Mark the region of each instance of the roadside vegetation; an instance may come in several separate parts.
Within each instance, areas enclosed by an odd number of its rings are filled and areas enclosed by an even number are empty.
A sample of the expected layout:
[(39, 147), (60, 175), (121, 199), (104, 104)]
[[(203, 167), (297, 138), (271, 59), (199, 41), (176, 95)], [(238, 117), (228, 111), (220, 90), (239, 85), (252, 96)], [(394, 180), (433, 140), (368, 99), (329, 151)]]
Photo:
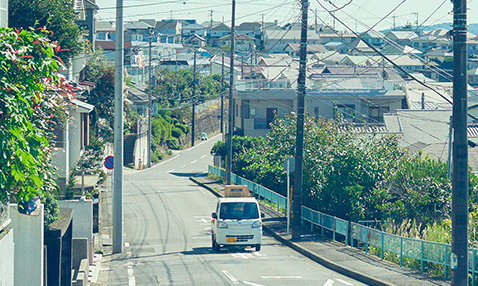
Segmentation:
[[(398, 137), (366, 134), (331, 121), (306, 117), (304, 136), (304, 171), (302, 201), (304, 205), (315, 210), (347, 220), (355, 222), (362, 220), (380, 220), (384, 229), (394, 234), (446, 243), (451, 243), (451, 182), (447, 177), (447, 163), (429, 158), (426, 154), (412, 154), (398, 145)], [(289, 116), (283, 119), (277, 118), (266, 138), (233, 137), (233, 173), (246, 178), (282, 194), (286, 196), (286, 172), (283, 166), (284, 158), (295, 155), (295, 117)], [(477, 176), (470, 172), (469, 191), (470, 218), (477, 212), (478, 200)], [(470, 244), (476, 246), (478, 224), (475, 219), (470, 219)], [(226, 157), (226, 142), (219, 142), (212, 149), (210, 153)]]

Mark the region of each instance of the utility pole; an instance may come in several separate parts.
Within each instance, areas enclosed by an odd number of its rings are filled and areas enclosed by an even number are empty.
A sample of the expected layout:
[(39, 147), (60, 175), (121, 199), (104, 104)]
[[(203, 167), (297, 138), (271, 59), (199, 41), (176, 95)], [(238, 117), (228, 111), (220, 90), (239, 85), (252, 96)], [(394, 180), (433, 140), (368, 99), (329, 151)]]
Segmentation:
[(148, 163), (148, 168), (152, 167), (151, 166), (151, 155), (152, 147), (151, 149), (152, 129), (151, 119), (152, 107), (152, 79), (151, 75), (152, 63), (152, 44), (153, 28), (150, 28), (149, 34), (149, 79), (148, 84), (149, 88), (148, 105), (148, 135), (147, 139), (148, 153), (148, 159), (147, 157)]
[[(461, 286), (468, 285), (468, 160), (467, 117), (467, 75), (466, 71), (467, 57), (467, 30), (466, 26), (467, 0), (453, 0), (453, 13), (454, 17), (453, 30), (453, 62), (454, 66), (453, 71), (453, 106), (452, 121), (454, 142), (453, 140), (452, 201), (452, 271), (451, 286)], [(455, 259), (457, 264), (453, 266)]]
[(234, 106), (233, 100), (234, 78), (234, 58), (235, 24), (235, 0), (232, 0), (232, 9), (231, 32), (231, 45), (230, 68), (230, 72), (229, 95), (229, 109), (228, 120), (229, 118), (228, 125), (227, 141), (226, 174), (226, 184), (229, 185), (231, 184), (232, 160), (233, 153), (232, 152), (232, 145), (233, 127), (234, 129), (233, 122), (233, 116)]
[(123, 25), (124, 27), (123, 16), (123, 0), (117, 0), (116, 5), (116, 30), (115, 53), (115, 106), (114, 125), (114, 172), (112, 201), (113, 231), (112, 241), (113, 247), (113, 253), (123, 253), (123, 166), (123, 94), (123, 83), (124, 77), (123, 73), (124, 57), (124, 44), (123, 40), (124, 34)]
[(419, 23), (418, 16), (418, 12), (413, 12), (410, 14), (415, 15), (416, 15), (416, 19), (415, 24), (416, 22), (416, 29), (418, 33)]
[(196, 61), (197, 51), (195, 48), (194, 52), (194, 56), (193, 75), (193, 82), (192, 101), (192, 119), (191, 146), (194, 146), (195, 142), (195, 109), (196, 97), (195, 93), (196, 89)]
[(296, 145), (295, 166), (292, 211), (292, 239), (295, 240), (300, 239), (301, 233), (301, 218), (302, 196), (302, 182), (303, 176), (302, 172), (303, 166), (304, 128), (305, 91), (306, 70), (307, 36), (307, 32), (308, 26), (307, 21), (309, 4), (308, 0), (302, 0), (302, 25), (301, 32), (300, 55), (298, 83), (298, 95), (297, 118)]
[(222, 53), (222, 57), (221, 76), (221, 112), (220, 125), (221, 123), (220, 130), (223, 135), (224, 129), (224, 53)]

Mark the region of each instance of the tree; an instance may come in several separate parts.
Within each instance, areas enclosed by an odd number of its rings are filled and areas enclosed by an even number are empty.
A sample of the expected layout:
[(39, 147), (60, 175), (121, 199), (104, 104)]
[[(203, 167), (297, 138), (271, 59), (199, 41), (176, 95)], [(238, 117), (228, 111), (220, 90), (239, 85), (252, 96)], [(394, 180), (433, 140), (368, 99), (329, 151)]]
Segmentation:
[(21, 0), (9, 0), (9, 5), (8, 9), (9, 15), (9, 27), (14, 28), (27, 30), (31, 27), (37, 29), (44, 27), (51, 31), (49, 37), (52, 41), (57, 43), (64, 50), (58, 55), (68, 66), (71, 59), (82, 51), (83, 47), (80, 41), (81, 34), (81, 30), (75, 22), (77, 16), (74, 10), (74, 0), (31, 0), (27, 1)]
[(112, 142), (113, 138), (114, 116), (114, 88), (115, 70), (113, 66), (109, 66), (106, 59), (101, 50), (96, 50), (89, 59), (83, 71), (84, 73), (83, 80), (91, 82), (95, 84), (95, 87), (86, 97), (84, 101), (95, 106), (95, 108), (90, 115), (92, 132), (90, 134), (102, 142)]
[(15, 31), (11, 29), (0, 28), (0, 93), (0, 200), (5, 203), (9, 198), (17, 201), (29, 199), (36, 196), (44, 197), (48, 193), (57, 190), (56, 177), (55, 171), (50, 162), (53, 147), (51, 143), (52, 135), (51, 130), (63, 121), (66, 110), (64, 97), (71, 99), (72, 95), (68, 86), (56, 74), (62, 67), (55, 55), (55, 51), (60, 49), (48, 39), (49, 32), (45, 30), (34, 31), (30, 30)]

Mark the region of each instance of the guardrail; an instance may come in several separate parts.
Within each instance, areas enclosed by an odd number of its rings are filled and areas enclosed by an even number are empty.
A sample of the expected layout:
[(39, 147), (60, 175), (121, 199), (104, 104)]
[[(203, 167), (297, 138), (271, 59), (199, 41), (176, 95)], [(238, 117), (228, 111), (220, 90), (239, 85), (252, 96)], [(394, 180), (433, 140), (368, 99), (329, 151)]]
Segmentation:
[[(440, 265), (444, 267), (445, 279), (448, 279), (450, 269), (451, 245), (393, 235), (370, 227), (348, 221), (316, 211), (302, 205), (301, 221), (310, 223), (311, 231), (314, 231), (316, 227), (320, 228), (323, 236), (325, 230), (331, 231), (335, 242), (337, 233), (344, 238), (345, 243), (353, 247), (358, 247), (361, 245), (368, 254), (371, 245), (379, 250), (383, 260), (386, 252), (398, 255), (400, 262), (400, 266), (403, 266), (403, 258), (411, 258), (420, 261), (420, 271), (424, 273), (425, 267), (425, 263), (430, 263)], [(283, 196), (275, 192), (244, 178), (231, 173), (231, 181), (237, 184), (247, 185), (254, 195), (259, 198), (262, 198), (271, 204), (276, 206), (278, 211), (285, 213), (287, 203), (287, 199)], [(478, 282), (475, 276), (478, 274), (478, 260), (477, 249), (469, 248), (468, 261), (469, 270), (472, 280), (472, 285), (477, 285)], [(225, 177), (225, 170), (213, 166), (209, 166), (209, 172), (221, 177)]]

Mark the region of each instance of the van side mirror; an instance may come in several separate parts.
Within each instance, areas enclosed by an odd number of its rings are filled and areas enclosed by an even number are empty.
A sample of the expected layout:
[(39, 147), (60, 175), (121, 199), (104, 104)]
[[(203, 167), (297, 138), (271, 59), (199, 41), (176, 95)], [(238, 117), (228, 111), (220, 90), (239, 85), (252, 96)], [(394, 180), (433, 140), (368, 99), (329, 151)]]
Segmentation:
[(211, 215), (213, 219), (217, 219), (217, 215), (214, 211)]
[(261, 218), (265, 218), (265, 213), (263, 212), (261, 212)]

